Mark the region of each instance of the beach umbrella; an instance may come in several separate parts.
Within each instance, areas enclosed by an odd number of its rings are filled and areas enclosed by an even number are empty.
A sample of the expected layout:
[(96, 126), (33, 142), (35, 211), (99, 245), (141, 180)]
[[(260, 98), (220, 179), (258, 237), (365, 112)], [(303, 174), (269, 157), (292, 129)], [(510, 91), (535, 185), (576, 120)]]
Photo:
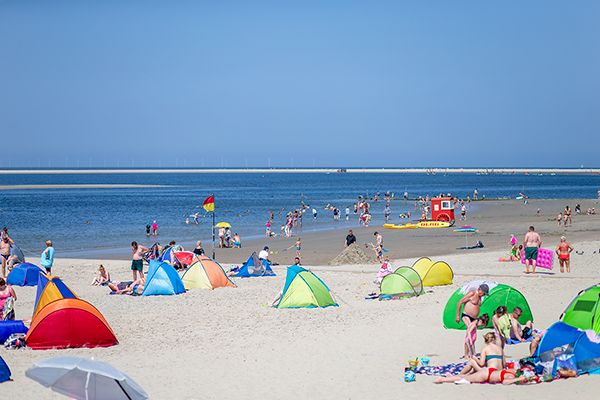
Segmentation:
[(77, 400), (93, 400), (108, 399), (115, 400), (119, 399), (128, 400), (149, 399), (148, 394), (134, 381), (127, 375), (106, 363), (90, 359), (75, 357), (56, 357), (37, 362), (25, 372), (26, 376), (33, 380), (54, 391)]
[(220, 228), (231, 228), (231, 224), (227, 222), (220, 222), (216, 224), (215, 227)]
[(469, 233), (477, 233), (478, 231), (478, 229), (472, 226), (461, 226), (461, 227), (454, 229), (454, 232), (464, 233), (465, 241), (465, 248), (469, 247), (468, 246), (467, 239)]

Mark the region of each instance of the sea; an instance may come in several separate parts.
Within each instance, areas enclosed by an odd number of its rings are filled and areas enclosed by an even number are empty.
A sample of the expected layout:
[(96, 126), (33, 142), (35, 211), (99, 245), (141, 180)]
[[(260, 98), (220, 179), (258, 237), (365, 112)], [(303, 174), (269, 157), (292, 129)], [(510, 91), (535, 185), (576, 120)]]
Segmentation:
[[(361, 196), (372, 197), (379, 191), (381, 198), (387, 190), (400, 199), (406, 190), (411, 198), (448, 192), (464, 199), (477, 189), (480, 197), (514, 199), (521, 191), (531, 198), (565, 199), (574, 198), (596, 198), (600, 186), (600, 175), (515, 175), (352, 173), (226, 173), (174, 173), (12, 174), (0, 175), (0, 185), (150, 185), (154, 187), (118, 188), (85, 188), (0, 190), (0, 227), (7, 226), (11, 236), (27, 256), (39, 257), (46, 239), (52, 239), (59, 257), (129, 256), (129, 245), (133, 239), (148, 245), (156, 240), (145, 236), (145, 225), (156, 220), (159, 226), (158, 242), (166, 243), (172, 239), (187, 245), (198, 240), (211, 241), (212, 216), (203, 211), (201, 204), (208, 195), (215, 194), (215, 222), (228, 222), (243, 239), (262, 237), (270, 211), (275, 215), (273, 230), (278, 233), (287, 212), (297, 208), (303, 203), (318, 210), (317, 220), (305, 214), (303, 232), (358, 226), (358, 218), (351, 212), (350, 221), (345, 221), (343, 213)], [(392, 222), (400, 222), (398, 215), (407, 211), (414, 212), (414, 201), (392, 201)], [(384, 201), (372, 202), (373, 225), (383, 223)], [(333, 221), (332, 212), (324, 209), (328, 204), (338, 207), (342, 213), (341, 221)], [(193, 215), (199, 212), (198, 224), (193, 223)]]

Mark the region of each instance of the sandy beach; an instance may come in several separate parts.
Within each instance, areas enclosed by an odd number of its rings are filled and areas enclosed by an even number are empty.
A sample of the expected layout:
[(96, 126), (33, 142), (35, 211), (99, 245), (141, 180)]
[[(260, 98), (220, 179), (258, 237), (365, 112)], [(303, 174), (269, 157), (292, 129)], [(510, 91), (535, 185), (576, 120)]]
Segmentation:
[[(599, 282), (600, 241), (589, 241), (597, 235), (598, 223), (596, 216), (575, 216), (573, 228), (566, 228), (574, 247), (585, 254), (573, 254), (573, 271), (570, 275), (540, 272), (537, 276), (524, 275), (521, 264), (497, 262), (507, 251), (493, 248), (506, 247), (507, 234), (535, 223), (548, 247), (554, 247), (564, 228), (558, 228), (548, 213), (565, 201), (539, 201), (525, 206), (514, 203), (483, 205), (467, 222), (481, 227), (480, 239), (490, 248), (471, 251), (451, 250), (465, 241), (449, 230), (423, 230), (407, 232), (383, 231), (395, 266), (410, 265), (420, 255), (446, 260), (455, 271), (453, 285), (433, 288), (418, 298), (384, 302), (363, 299), (376, 288), (373, 283), (378, 264), (327, 266), (325, 262), (331, 253), (323, 247), (312, 249), (313, 241), (334, 248), (338, 245), (329, 231), (306, 236), (303, 245), (312, 270), (328, 284), (340, 304), (338, 308), (280, 310), (268, 306), (283, 286), (288, 256), (272, 255), (282, 266), (275, 267), (277, 277), (236, 279), (238, 287), (211, 291), (197, 289), (178, 296), (139, 297), (109, 295), (107, 288), (89, 286), (98, 265), (102, 262), (116, 280), (130, 280), (129, 261), (120, 260), (59, 259), (54, 270), (79, 296), (95, 305), (110, 323), (120, 343), (110, 348), (45, 351), (23, 350), (2, 350), (2, 355), (13, 370), (14, 382), (2, 385), (2, 393), (9, 398), (59, 398), (24, 376), (24, 372), (34, 361), (57, 355), (78, 355), (106, 361), (127, 372), (155, 399), (275, 399), (286, 398), (361, 399), (369, 397), (384, 399), (426, 397), (456, 399), (477, 395), (500, 399), (515, 396), (534, 396), (544, 398), (562, 398), (575, 394), (586, 398), (600, 388), (600, 381), (595, 377), (584, 376), (576, 379), (529, 386), (474, 385), (467, 387), (432, 384), (433, 378), (419, 374), (415, 383), (403, 383), (403, 370), (411, 356), (429, 356), (433, 365), (456, 362), (462, 354), (464, 332), (444, 329), (441, 322), (443, 308), (450, 294), (466, 281), (483, 278), (511, 285), (523, 293), (531, 306), (537, 327), (545, 328), (557, 320), (571, 299), (581, 290)], [(17, 288), (17, 318), (29, 319), (33, 308), (36, 288)], [(527, 355), (527, 344), (507, 348), (508, 357), (519, 358)], [(381, 228), (372, 227), (358, 230), (359, 242), (373, 230)], [(581, 200), (583, 209), (593, 202)], [(220, 259), (226, 258), (225, 249), (218, 254)], [(543, 209), (543, 215), (537, 216), (537, 207)]]

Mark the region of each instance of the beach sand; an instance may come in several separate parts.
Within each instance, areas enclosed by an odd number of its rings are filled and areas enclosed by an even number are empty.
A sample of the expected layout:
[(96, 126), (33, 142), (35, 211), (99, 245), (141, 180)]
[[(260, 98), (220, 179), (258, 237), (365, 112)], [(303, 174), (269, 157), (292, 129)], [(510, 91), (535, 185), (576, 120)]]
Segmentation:
[[(429, 356), (433, 365), (457, 362), (463, 351), (464, 331), (444, 330), (441, 322), (443, 309), (450, 294), (466, 281), (484, 278), (511, 285), (521, 291), (530, 303), (537, 328), (546, 328), (557, 320), (572, 298), (582, 289), (598, 283), (600, 275), (600, 241), (593, 241), (597, 236), (598, 218), (585, 216), (574, 217), (575, 228), (567, 228), (567, 233), (577, 250), (584, 251), (583, 255), (573, 254), (573, 272), (568, 275), (557, 272), (526, 276), (520, 263), (499, 263), (498, 258), (506, 254), (507, 250), (492, 250), (496, 245), (505, 247), (511, 230), (521, 234), (531, 222), (537, 226), (548, 245), (554, 247), (562, 231), (551, 218), (561, 201), (541, 201), (545, 215), (536, 217), (534, 201), (519, 214), (514, 203), (492, 207), (484, 204), (466, 223), (482, 227), (482, 239), (491, 249), (460, 251), (452, 249), (464, 244), (464, 238), (449, 230), (383, 231), (395, 266), (409, 265), (420, 256), (440, 255), (432, 258), (446, 260), (455, 271), (454, 285), (433, 288), (418, 298), (383, 302), (363, 298), (375, 289), (373, 282), (379, 265), (324, 266), (330, 254), (339, 252), (343, 236), (334, 239), (340, 232), (324, 232), (302, 237), (307, 260), (314, 255), (311, 269), (329, 285), (340, 305), (336, 308), (279, 310), (268, 307), (285, 283), (285, 266), (275, 267), (277, 277), (236, 279), (238, 287), (211, 291), (197, 289), (178, 296), (139, 297), (109, 295), (107, 288), (89, 286), (101, 261), (116, 280), (131, 280), (128, 260), (57, 259), (54, 270), (79, 296), (95, 305), (110, 323), (120, 343), (110, 348), (39, 351), (29, 350), (0, 350), (1, 355), (12, 369), (14, 381), (0, 385), (1, 398), (62, 398), (25, 377), (24, 372), (33, 362), (50, 357), (70, 355), (97, 358), (123, 370), (144, 387), (152, 399), (358, 399), (435, 398), (456, 399), (474, 396), (496, 399), (526, 397), (544, 398), (591, 397), (600, 387), (600, 378), (593, 376), (529, 386), (473, 385), (469, 386), (434, 385), (430, 376), (418, 375), (415, 383), (403, 383), (403, 372), (408, 360), (417, 356)], [(30, 319), (36, 288), (17, 287), (17, 318)], [(507, 347), (508, 357), (519, 358), (528, 354), (527, 344)], [(370, 231), (356, 229), (360, 242)], [(248, 257), (248, 247), (237, 255)], [(580, 201), (584, 210), (592, 203)], [(287, 254), (279, 262), (287, 266)], [(476, 347), (481, 348), (483, 331)]]

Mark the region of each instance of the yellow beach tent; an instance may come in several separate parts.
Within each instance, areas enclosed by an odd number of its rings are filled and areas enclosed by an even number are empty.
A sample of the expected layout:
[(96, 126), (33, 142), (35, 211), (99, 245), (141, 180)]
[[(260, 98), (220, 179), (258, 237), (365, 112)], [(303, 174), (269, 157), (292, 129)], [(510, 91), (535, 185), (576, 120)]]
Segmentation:
[(52, 276), (41, 273), (38, 279), (36, 298), (34, 307), (33, 318), (48, 304), (56, 300), (64, 298), (78, 298), (74, 292), (59, 278), (55, 276)]
[(427, 287), (447, 285), (452, 284), (453, 280), (453, 271), (449, 264), (443, 261), (439, 261), (435, 262), (426, 257), (424, 257), (417, 260), (412, 267), (418, 273), (421, 278), (423, 285)]
[(217, 262), (206, 256), (202, 256), (186, 270), (182, 276), (182, 280), (185, 288), (187, 290), (195, 288), (212, 289), (223, 287), (236, 287), (234, 283), (227, 277), (222, 267)]

